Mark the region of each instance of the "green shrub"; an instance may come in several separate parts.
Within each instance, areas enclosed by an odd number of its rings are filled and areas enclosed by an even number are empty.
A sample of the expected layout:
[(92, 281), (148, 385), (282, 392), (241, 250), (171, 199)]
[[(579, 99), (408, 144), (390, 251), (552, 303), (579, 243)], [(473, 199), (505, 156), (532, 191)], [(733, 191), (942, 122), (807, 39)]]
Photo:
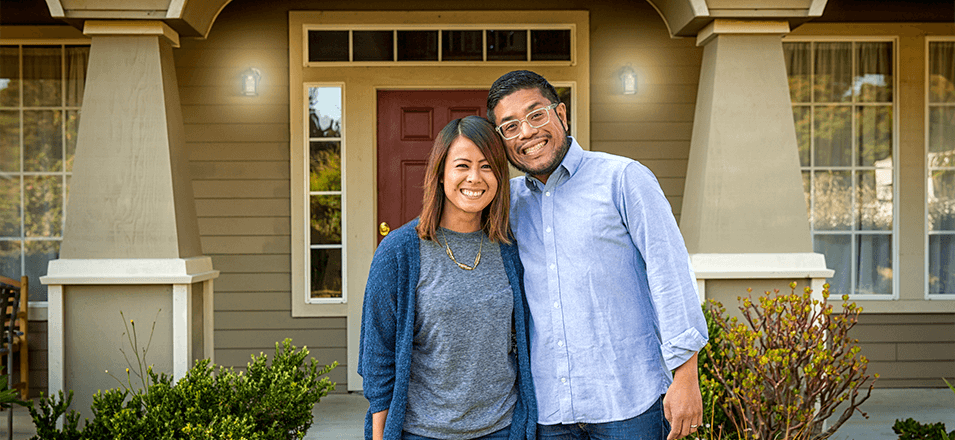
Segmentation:
[[(178, 383), (166, 374), (157, 374), (149, 367), (145, 369), (149, 384), (143, 389), (118, 388), (94, 394), (92, 407), (93, 419), (87, 420), (83, 429), (78, 429), (78, 417), (75, 411), (66, 412), (73, 394), (44, 397), (30, 411), (37, 429), (36, 439), (67, 440), (96, 439), (175, 439), (290, 440), (303, 438), (312, 421), (312, 407), (336, 385), (324, 376), (337, 366), (337, 362), (319, 370), (314, 359), (305, 365), (309, 352), (305, 347), (299, 350), (288, 340), (276, 344), (276, 354), (270, 365), (267, 361), (267, 355), (253, 356), (246, 372), (235, 372), (232, 368), (215, 367), (207, 360), (199, 360)], [(56, 429), (56, 420), (63, 415), (67, 415), (62, 429)]]
[[(722, 364), (725, 353), (721, 350), (703, 350), (698, 357), (698, 365), (700, 386), (703, 402), (703, 424), (693, 438), (729, 440), (736, 437), (727, 415), (721, 404), (725, 398), (725, 393), (721, 384), (712, 372), (713, 365)], [(711, 344), (718, 340), (722, 333), (720, 326), (716, 322), (710, 310), (704, 304), (703, 313), (706, 320), (709, 338)]]
[[(858, 341), (849, 337), (848, 332), (856, 323), (861, 310), (844, 295), (843, 311), (836, 313), (828, 302), (828, 284), (822, 294), (822, 301), (812, 299), (809, 287), (799, 294), (795, 291), (796, 283), (790, 283), (791, 293), (766, 292), (756, 300), (740, 297), (743, 322), (726, 317), (722, 304), (711, 300), (710, 312), (719, 330), (705, 349), (705, 371), (722, 386), (717, 399), (730, 421), (722, 425), (723, 430), (744, 439), (818, 440), (828, 438), (848, 419), (871, 394), (872, 383), (864, 395), (859, 392), (870, 376), (866, 375), (867, 359), (859, 354)], [(839, 404), (845, 402), (841, 414), (835, 414)], [(823, 431), (822, 425), (828, 418), (829, 428)]]
[(945, 423), (923, 424), (911, 418), (909, 418), (904, 421), (897, 419), (892, 429), (895, 433), (899, 435), (899, 440), (955, 440), (955, 430), (946, 433)]

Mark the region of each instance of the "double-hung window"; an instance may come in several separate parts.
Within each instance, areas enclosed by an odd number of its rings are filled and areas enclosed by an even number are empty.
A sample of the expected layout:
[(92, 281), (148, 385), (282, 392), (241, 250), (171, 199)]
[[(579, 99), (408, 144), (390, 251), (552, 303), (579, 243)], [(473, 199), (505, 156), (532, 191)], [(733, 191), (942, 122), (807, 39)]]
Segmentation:
[(895, 131), (894, 40), (843, 40), (785, 41), (784, 45), (803, 180), (814, 250), (825, 255), (827, 266), (835, 270), (835, 276), (829, 281), (831, 293), (886, 299), (897, 298), (895, 283), (895, 220), (896, 176)]
[(955, 299), (955, 40), (931, 40), (927, 42), (928, 47), (927, 92), (927, 131), (926, 154), (927, 175), (926, 190), (927, 213), (926, 218), (927, 242), (927, 297)]
[(75, 148), (89, 52), (89, 45), (0, 45), (0, 273), (14, 278), (23, 274), (30, 275), (30, 301), (47, 301), (47, 289), (39, 281), (39, 276), (45, 274), (48, 261), (58, 258), (65, 219), (64, 214)]

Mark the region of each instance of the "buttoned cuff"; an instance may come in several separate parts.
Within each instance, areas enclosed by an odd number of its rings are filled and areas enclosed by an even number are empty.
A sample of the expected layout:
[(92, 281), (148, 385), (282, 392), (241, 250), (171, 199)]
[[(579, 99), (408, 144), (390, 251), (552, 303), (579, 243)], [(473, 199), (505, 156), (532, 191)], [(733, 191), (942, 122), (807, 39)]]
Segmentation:
[(706, 344), (708, 340), (696, 328), (689, 328), (679, 335), (665, 342), (662, 347), (662, 352), (667, 369), (671, 371), (682, 365), (692, 357), (694, 353), (699, 352)]

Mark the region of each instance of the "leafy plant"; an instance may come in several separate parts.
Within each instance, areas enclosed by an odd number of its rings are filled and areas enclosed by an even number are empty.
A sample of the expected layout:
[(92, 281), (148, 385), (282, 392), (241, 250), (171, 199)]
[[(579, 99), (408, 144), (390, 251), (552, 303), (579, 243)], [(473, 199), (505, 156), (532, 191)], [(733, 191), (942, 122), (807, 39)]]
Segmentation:
[[(168, 375), (155, 373), (150, 366), (145, 368), (145, 389), (120, 388), (97, 393), (92, 400), (93, 420), (87, 420), (83, 429), (77, 429), (78, 416), (75, 411), (66, 412), (73, 395), (44, 398), (30, 411), (37, 429), (36, 439), (72, 440), (115, 438), (130, 439), (204, 439), (291, 440), (303, 438), (312, 421), (312, 407), (335, 386), (326, 375), (337, 366), (337, 362), (319, 369), (314, 359), (304, 364), (309, 355), (307, 348), (298, 349), (287, 339), (276, 344), (276, 353), (270, 364), (266, 355), (253, 356), (246, 372), (235, 372), (232, 368), (216, 367), (207, 360), (200, 360), (177, 383)], [(56, 419), (65, 414), (67, 419), (62, 429), (56, 429)]]
[[(722, 387), (723, 397), (719, 400), (730, 422), (722, 427), (735, 429), (741, 439), (798, 439), (815, 440), (828, 438), (857, 411), (867, 417), (858, 407), (871, 395), (872, 383), (863, 396), (860, 391), (870, 376), (866, 375), (867, 359), (859, 354), (858, 341), (849, 337), (848, 332), (856, 323), (861, 310), (844, 295), (842, 311), (837, 313), (828, 302), (828, 284), (823, 287), (822, 300), (814, 300), (808, 287), (800, 294), (795, 291), (796, 283), (790, 283), (791, 293), (766, 292), (755, 301), (749, 298), (740, 298), (743, 321), (726, 317), (726, 311), (720, 303), (711, 300), (710, 310), (720, 331), (705, 349), (709, 372)], [(833, 419), (838, 406), (845, 401), (845, 408)], [(822, 425), (828, 418), (830, 427), (823, 432)]]
[(923, 424), (911, 418), (909, 418), (904, 421), (897, 419), (892, 429), (895, 433), (899, 435), (899, 440), (955, 440), (955, 430), (946, 433), (945, 423)]
[[(721, 404), (724, 400), (726, 394), (721, 384), (712, 372), (713, 366), (724, 362), (725, 354), (722, 350), (704, 350), (698, 357), (699, 380), (703, 403), (703, 424), (696, 433), (695, 438), (718, 439), (726, 440), (736, 437), (730, 423), (727, 415)], [(711, 341), (716, 341), (722, 334), (721, 328), (716, 322), (710, 310), (704, 304), (703, 314), (707, 324), (708, 334)]]

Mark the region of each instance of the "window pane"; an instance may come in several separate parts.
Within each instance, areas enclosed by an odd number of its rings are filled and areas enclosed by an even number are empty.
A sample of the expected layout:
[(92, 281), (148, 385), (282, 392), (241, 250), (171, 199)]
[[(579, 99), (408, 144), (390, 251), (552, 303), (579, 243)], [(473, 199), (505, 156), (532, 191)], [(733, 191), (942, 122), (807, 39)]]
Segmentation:
[(814, 200), (812, 222), (813, 228), (817, 230), (851, 230), (852, 222), (851, 196), (852, 191), (851, 171), (817, 171), (814, 175)]
[(21, 214), (20, 191), (20, 177), (0, 176), (0, 237), (10, 237), (17, 238), (21, 237)]
[(24, 176), (24, 217), (25, 237), (59, 237), (62, 233), (62, 209), (63, 203), (62, 176)]
[(876, 235), (858, 235), (857, 254), (856, 253), (858, 272), (856, 283), (856, 294), (892, 295), (892, 280), (893, 276), (892, 265), (892, 236), (888, 234), (878, 234)]
[(573, 136), (572, 129), (572, 87), (555, 87), (558, 97), (559, 101), (564, 104), (566, 109), (567, 127), (567, 136)]
[(814, 132), (813, 141), (815, 148), (815, 157), (814, 161), (816, 166), (851, 166), (852, 162), (851, 115), (850, 106), (820, 106), (813, 108), (814, 116)]
[(7, 172), (20, 172), (20, 111), (12, 110), (14, 111), (0, 111), (0, 171)]
[(849, 102), (852, 98), (851, 82), (852, 74), (852, 43), (816, 43), (815, 62), (814, 72), (815, 76), (815, 101), (820, 102)]
[(857, 122), (856, 130), (858, 154), (858, 165), (863, 166), (891, 167), (892, 153), (892, 135), (893, 119), (891, 106), (867, 106), (858, 108), (856, 112)]
[(318, 31), (310, 30), (308, 33), (308, 62), (334, 61), (349, 61), (349, 31)]
[(803, 43), (783, 43), (784, 53), (788, 75), (791, 98), (792, 102), (809, 102), (810, 98), (811, 82), (810, 43), (807, 42)]
[(72, 172), (73, 161), (75, 153), (78, 131), (80, 110), (70, 110), (65, 112), (66, 114), (65, 149), (65, 172)]
[[(0, 241), (0, 273), (10, 278), (18, 279), (22, 276), (21, 269), (21, 246), (19, 241)], [(42, 273), (46, 273), (45, 269)]]
[(857, 214), (858, 228), (862, 230), (892, 230), (893, 213), (892, 168), (873, 170), (858, 171)]
[(527, 30), (487, 30), (487, 61), (527, 61)]
[(928, 167), (955, 166), (955, 107), (929, 107), (929, 141)]
[(442, 32), (442, 60), (447, 61), (483, 61), (483, 31), (477, 30), (472, 31), (468, 30), (454, 31), (446, 30)]
[(571, 60), (571, 32), (568, 28), (563, 30), (531, 30), (531, 37), (532, 41), (531, 50), (531, 59), (535, 61)]
[(812, 223), (811, 206), (811, 194), (810, 190), (811, 186), (811, 175), (809, 171), (801, 171), (804, 193), (804, 199), (806, 204), (807, 212), (807, 217)]
[(85, 80), (88, 63), (90, 46), (66, 46), (65, 51), (66, 79), (66, 94), (65, 105), (71, 107), (80, 107), (82, 104), (85, 85)]
[(341, 191), (341, 161), (340, 157), (341, 151), (340, 142), (320, 142), (314, 141), (310, 143), (310, 170), (309, 191)]
[(892, 55), (892, 44), (888, 42), (865, 42), (856, 44), (856, 74), (853, 81), (857, 102), (891, 102), (893, 98)]
[(810, 165), (810, 139), (811, 133), (810, 118), (811, 112), (810, 107), (804, 106), (795, 106), (793, 109), (793, 115), (800, 160), (800, 165), (805, 167)]
[(310, 219), (310, 244), (338, 244), (342, 242), (341, 237), (341, 196), (335, 195), (327, 195), (323, 196), (313, 195), (310, 198), (310, 210), (311, 214)]
[(29, 285), (30, 293), (29, 297), (30, 301), (47, 301), (48, 297), (47, 286), (40, 283), (38, 274), (46, 274), (49, 261), (59, 258), (59, 254), (60, 241), (56, 241), (27, 241), (25, 248), (25, 264), (26, 274), (31, 275)]
[(341, 88), (337, 87), (313, 87), (309, 89), (309, 136), (312, 138), (340, 138), (342, 135), (341, 131), (342, 127), (342, 101)]
[(849, 294), (851, 288), (849, 276), (851, 273), (851, 236), (847, 235), (823, 235), (819, 234), (814, 236), (813, 240), (814, 244), (814, 252), (821, 253), (825, 255), (826, 266), (835, 271), (834, 277), (826, 280), (830, 285), (830, 294), (838, 297), (844, 294)]
[(27, 107), (50, 106), (62, 106), (62, 91), (61, 87), (62, 69), (62, 51), (61, 47), (28, 46), (23, 48), (23, 105)]
[(929, 266), (928, 270), (929, 284), (929, 294), (955, 294), (955, 235), (929, 235)]
[(928, 201), (928, 229), (931, 231), (955, 231), (955, 170), (935, 170), (930, 172), (926, 190)]
[(62, 171), (62, 112), (53, 110), (25, 110), (23, 114), (24, 122), (24, 171)]
[(933, 103), (948, 103), (955, 102), (955, 42), (929, 42), (929, 100)]
[(342, 298), (342, 258), (340, 249), (311, 249), (311, 271), (310, 275), (311, 285), (311, 298)]
[(19, 62), (19, 47), (15, 46), (0, 46), (0, 106), (13, 107), (19, 106), (20, 75)]
[(437, 31), (397, 31), (398, 61), (438, 61), (438, 36)]
[(353, 61), (394, 61), (394, 32), (390, 30), (385, 31), (353, 31)]

